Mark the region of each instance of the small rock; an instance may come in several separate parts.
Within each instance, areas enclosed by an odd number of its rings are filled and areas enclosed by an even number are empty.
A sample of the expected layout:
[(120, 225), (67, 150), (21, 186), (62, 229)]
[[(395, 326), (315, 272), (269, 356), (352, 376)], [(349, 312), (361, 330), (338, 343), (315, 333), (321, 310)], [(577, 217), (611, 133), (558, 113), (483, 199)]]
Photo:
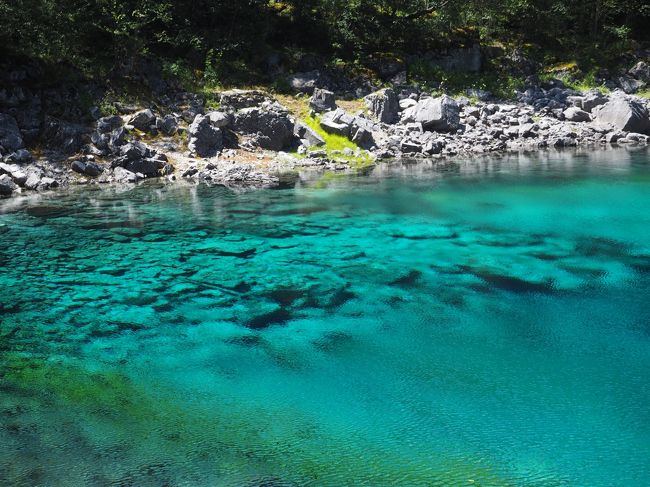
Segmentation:
[(128, 120), (128, 124), (143, 132), (148, 132), (151, 126), (155, 124), (156, 120), (156, 117), (150, 108), (136, 113)]
[(572, 122), (587, 122), (591, 121), (590, 114), (586, 112), (577, 107), (569, 107), (563, 112), (565, 120)]
[(14, 182), (10, 176), (6, 174), (2, 174), (0, 177), (0, 196), (10, 196), (18, 189), (18, 185)]
[(327, 90), (316, 88), (313, 93), (309, 105), (315, 112), (320, 113), (329, 111), (337, 109), (336, 103), (335, 96), (333, 92)]
[(11, 154), (6, 158), (7, 162), (12, 163), (22, 164), (29, 163), (32, 159), (32, 155), (28, 150), (24, 149), (20, 149), (15, 152)]
[(108, 133), (122, 126), (123, 122), (122, 118), (116, 115), (100, 118), (97, 122), (97, 131), (101, 134)]
[(178, 122), (175, 116), (171, 115), (166, 115), (165, 117), (156, 119), (156, 128), (165, 135), (170, 136), (176, 134), (178, 127)]
[(93, 177), (97, 177), (103, 173), (103, 168), (97, 164), (92, 162), (87, 162), (79, 160), (75, 160), (71, 166), (72, 170), (78, 173)]
[(113, 176), (116, 182), (120, 182), (133, 183), (137, 182), (139, 179), (135, 173), (128, 170), (122, 167), (115, 167), (113, 170)]
[(232, 122), (232, 117), (228, 113), (221, 111), (213, 111), (206, 113), (206, 117), (208, 117), (212, 126), (221, 129), (227, 127)]
[(318, 147), (322, 146), (326, 144), (325, 140), (315, 131), (311, 128), (301, 123), (296, 123), (294, 129), (294, 133), (301, 141), (304, 146), (309, 147)]

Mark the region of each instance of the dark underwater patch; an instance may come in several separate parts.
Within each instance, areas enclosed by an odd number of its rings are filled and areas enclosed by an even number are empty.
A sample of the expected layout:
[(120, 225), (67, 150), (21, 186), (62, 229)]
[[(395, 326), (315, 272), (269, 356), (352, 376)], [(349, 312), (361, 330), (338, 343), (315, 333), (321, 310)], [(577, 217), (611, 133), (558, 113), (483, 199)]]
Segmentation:
[[(139, 221), (124, 220), (122, 221), (110, 221), (87, 225), (81, 227), (82, 229), (87, 230), (112, 230), (110, 229), (143, 228), (143, 223)], [(130, 233), (129, 236), (133, 236)]]
[(228, 257), (233, 257), (237, 258), (246, 259), (256, 254), (258, 249), (253, 248), (244, 250), (239, 252), (233, 251), (227, 251), (214, 248), (216, 249), (210, 249), (205, 252), (208, 253), (212, 253), (219, 256)]
[(249, 335), (244, 335), (227, 339), (225, 342), (231, 344), (246, 347), (250, 347), (248, 348), (259, 346), (263, 343), (263, 339), (258, 335), (253, 334)]
[(277, 303), (282, 306), (291, 306), (294, 302), (298, 300), (303, 299), (307, 296), (308, 292), (300, 289), (286, 288), (279, 288), (269, 291), (264, 295)]
[(304, 215), (309, 215), (322, 212), (327, 211), (326, 207), (317, 207), (306, 207), (292, 208), (284, 210), (278, 210), (270, 212), (269, 214), (275, 216), (281, 216)]
[(358, 296), (353, 292), (349, 290), (347, 286), (337, 290), (331, 297), (329, 301), (325, 307), (327, 309), (335, 309), (340, 307), (349, 301), (356, 298)]
[(276, 310), (253, 317), (244, 324), (247, 328), (255, 330), (262, 330), (275, 325), (283, 325), (292, 319), (293, 315), (287, 310), (282, 308)]
[(43, 205), (39, 206), (29, 206), (25, 211), (26, 214), (33, 217), (46, 219), (51, 218), (59, 218), (67, 215), (68, 213), (67, 209), (61, 207), (53, 206), (48, 206)]
[(575, 247), (577, 253), (589, 257), (602, 256), (614, 258), (620, 258), (629, 255), (629, 249), (628, 245), (622, 242), (612, 239), (597, 237), (587, 237), (578, 240)]
[(548, 282), (540, 283), (528, 281), (515, 277), (494, 273), (484, 270), (479, 270), (464, 266), (460, 267), (467, 273), (475, 276), (482, 280), (494, 288), (518, 294), (538, 293), (545, 294), (549, 294), (556, 291), (552, 282)]
[(422, 276), (422, 272), (418, 270), (411, 270), (409, 273), (394, 280), (388, 284), (392, 286), (403, 287), (413, 287), (418, 285)]

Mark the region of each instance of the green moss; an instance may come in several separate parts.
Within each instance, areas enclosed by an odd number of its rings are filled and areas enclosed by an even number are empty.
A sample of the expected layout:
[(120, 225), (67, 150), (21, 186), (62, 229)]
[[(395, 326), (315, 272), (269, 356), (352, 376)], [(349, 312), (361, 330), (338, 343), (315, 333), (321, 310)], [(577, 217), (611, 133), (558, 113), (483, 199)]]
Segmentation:
[[(303, 122), (321, 136), (325, 142), (325, 147), (316, 147), (312, 149), (324, 149), (328, 157), (333, 160), (347, 163), (354, 169), (360, 169), (368, 166), (374, 163), (372, 156), (346, 137), (335, 134), (331, 134), (322, 129), (320, 125), (320, 116), (315, 117), (307, 117)], [(347, 149), (354, 151), (355, 155), (347, 155), (342, 152)]]

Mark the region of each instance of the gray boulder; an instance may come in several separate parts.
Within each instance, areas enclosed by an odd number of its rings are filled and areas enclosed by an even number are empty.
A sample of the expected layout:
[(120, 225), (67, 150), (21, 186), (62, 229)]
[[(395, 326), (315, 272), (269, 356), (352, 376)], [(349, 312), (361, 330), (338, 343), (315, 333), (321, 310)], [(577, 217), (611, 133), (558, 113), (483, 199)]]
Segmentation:
[(397, 122), (399, 118), (400, 104), (398, 97), (392, 89), (384, 89), (366, 96), (364, 99), (372, 117), (376, 121), (388, 124), (392, 124)]
[(110, 132), (122, 126), (124, 122), (120, 116), (114, 115), (100, 118), (97, 122), (97, 132), (101, 134), (105, 134)]
[(321, 118), (320, 123), (321, 128), (327, 132), (333, 134), (349, 137), (351, 130), (351, 125), (354, 119), (354, 118), (341, 109), (337, 109), (323, 115)]
[(405, 110), (414, 106), (417, 105), (417, 100), (410, 98), (406, 98), (399, 101), (399, 105), (401, 110)]
[(75, 160), (71, 165), (72, 170), (78, 173), (92, 177), (97, 177), (103, 173), (103, 168), (97, 164), (92, 162), (85, 161), (79, 160)]
[(612, 128), (623, 131), (645, 134), (650, 134), (650, 118), (647, 108), (640, 101), (625, 96), (619, 93), (614, 95), (607, 103), (594, 109), (592, 113), (595, 121), (598, 125), (604, 128)]
[(18, 189), (18, 185), (14, 183), (13, 179), (7, 174), (2, 174), (0, 177), (0, 196), (11, 196), (14, 191)]
[(141, 174), (148, 177), (157, 177), (161, 175), (161, 169), (165, 166), (165, 162), (152, 158), (148, 158), (144, 159), (137, 159), (126, 163), (124, 167), (126, 170), (136, 174)]
[(581, 108), (585, 111), (590, 113), (595, 107), (603, 105), (608, 101), (609, 98), (598, 90), (589, 90), (582, 98)]
[(32, 154), (28, 150), (24, 149), (20, 149), (15, 152), (9, 155), (5, 160), (10, 163), (25, 164), (31, 162), (32, 158)]
[(587, 122), (591, 120), (590, 114), (586, 112), (577, 107), (570, 107), (563, 112), (564, 117), (567, 121), (576, 122)]
[(629, 94), (634, 94), (647, 85), (644, 82), (629, 76), (622, 76), (616, 79), (616, 85), (626, 93)]
[(226, 127), (231, 124), (232, 117), (227, 113), (223, 111), (213, 111), (206, 113), (206, 117), (208, 117), (212, 126), (221, 129)]
[(302, 145), (306, 147), (318, 147), (322, 146), (326, 144), (325, 140), (313, 129), (301, 123), (296, 123), (294, 129), (294, 134), (297, 138), (301, 140)]
[(235, 131), (251, 136), (255, 136), (255, 142), (260, 148), (276, 151), (282, 150), (290, 146), (294, 138), (294, 123), (288, 116), (287, 112), (280, 106), (276, 104), (274, 106), (261, 108), (255, 107), (242, 109), (235, 113), (233, 124)]
[(128, 133), (124, 127), (119, 127), (113, 131), (110, 135), (109, 141), (108, 142), (108, 146), (114, 151), (118, 151), (121, 147), (127, 143), (127, 137)]
[(308, 94), (312, 94), (317, 86), (317, 85), (322, 74), (317, 70), (307, 72), (291, 74), (287, 79), (288, 83), (294, 91)]
[(640, 61), (632, 68), (628, 72), (631, 76), (646, 83), (650, 83), (650, 65), (644, 61)]
[(43, 139), (46, 140), (48, 147), (61, 151), (67, 154), (71, 154), (79, 151), (84, 142), (84, 135), (86, 128), (80, 125), (69, 123), (49, 116), (44, 123), (42, 134)]
[(117, 166), (113, 170), (113, 177), (116, 182), (131, 183), (135, 183), (140, 179), (137, 174), (122, 167)]
[(156, 117), (151, 109), (146, 109), (135, 113), (128, 121), (128, 123), (137, 129), (144, 132), (148, 132), (153, 124), (154, 125), (156, 121)]
[(175, 116), (171, 115), (166, 115), (165, 117), (156, 119), (156, 123), (155, 125), (158, 131), (159, 131), (165, 135), (172, 136), (177, 132), (178, 128), (178, 122)]
[(380, 146), (386, 139), (386, 134), (382, 132), (381, 127), (376, 123), (362, 116), (355, 116), (350, 125), (350, 130), (351, 140), (356, 143), (359, 147), (370, 150)]
[(24, 172), (20, 166), (13, 164), (8, 164), (0, 163), (0, 174), (6, 174), (10, 176), (14, 182), (20, 186), (24, 186), (24, 185), (28, 178), (28, 175)]
[(23, 139), (16, 121), (12, 116), (0, 113), (0, 155), (3, 153), (11, 153), (24, 147)]
[(120, 151), (123, 158), (127, 161), (132, 161), (143, 158), (148, 156), (150, 152), (149, 148), (143, 143), (138, 141), (134, 141), (125, 145), (121, 147)]
[(202, 157), (214, 157), (223, 147), (223, 136), (221, 130), (211, 125), (210, 120), (207, 116), (197, 115), (189, 128), (188, 133), (190, 137), (188, 147), (190, 151)]
[(405, 111), (402, 120), (404, 122), (414, 122), (421, 123), (424, 129), (430, 131), (448, 132), (457, 130), (460, 126), (460, 110), (458, 105), (455, 100), (447, 96), (443, 96), (438, 98), (427, 98), (418, 102), (416, 106)]
[(311, 108), (315, 111), (319, 113), (335, 110), (337, 108), (336, 103), (335, 96), (333, 92), (327, 90), (315, 88), (309, 104)]

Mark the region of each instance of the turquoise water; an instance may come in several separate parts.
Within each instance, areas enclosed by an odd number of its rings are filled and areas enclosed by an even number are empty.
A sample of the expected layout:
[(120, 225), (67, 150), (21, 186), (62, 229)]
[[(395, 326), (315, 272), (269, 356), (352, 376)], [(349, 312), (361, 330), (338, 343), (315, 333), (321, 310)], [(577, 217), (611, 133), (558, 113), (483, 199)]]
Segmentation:
[(650, 486), (650, 158), (646, 152), (611, 151), (591, 154), (489, 159), (437, 169), (428, 164), (383, 166), (363, 177), (326, 178), (293, 190), (236, 193), (226, 189), (155, 184), (133, 188), (89, 190), (0, 203), (0, 486), (343, 486), (347, 485), (462, 486)]

